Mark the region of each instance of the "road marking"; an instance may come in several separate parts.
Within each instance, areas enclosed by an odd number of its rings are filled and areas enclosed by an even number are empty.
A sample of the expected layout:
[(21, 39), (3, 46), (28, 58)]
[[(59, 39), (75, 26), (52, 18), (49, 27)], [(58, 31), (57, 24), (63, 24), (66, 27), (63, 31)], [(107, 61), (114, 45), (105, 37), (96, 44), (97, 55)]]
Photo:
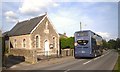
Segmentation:
[(18, 66), (15, 65), (10, 68), (16, 68)]
[(108, 55), (111, 51), (108, 51), (107, 53), (101, 56), (94, 59), (88, 61), (82, 64), (84, 65), (89, 63), (94, 60), (96, 60), (103, 57), (104, 56)]
[(94, 58), (93, 60), (96, 60), (102, 57), (96, 57), (98, 58)]
[(82, 64), (84, 65), (89, 63), (93, 60), (90, 60), (84, 63)]
[(101, 56), (94, 59), (95, 60), (96, 60), (103, 57), (104, 56), (108, 55), (111, 51), (108, 51), (107, 53)]
[(69, 69), (68, 69), (63, 72), (67, 72), (71, 70)]

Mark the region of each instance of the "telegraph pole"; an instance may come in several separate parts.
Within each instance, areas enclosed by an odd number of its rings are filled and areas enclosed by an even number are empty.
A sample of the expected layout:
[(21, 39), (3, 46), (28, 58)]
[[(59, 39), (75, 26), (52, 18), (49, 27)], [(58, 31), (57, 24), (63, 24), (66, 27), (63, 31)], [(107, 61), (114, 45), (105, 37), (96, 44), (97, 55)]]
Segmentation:
[(82, 26), (80, 21), (80, 31), (82, 31)]

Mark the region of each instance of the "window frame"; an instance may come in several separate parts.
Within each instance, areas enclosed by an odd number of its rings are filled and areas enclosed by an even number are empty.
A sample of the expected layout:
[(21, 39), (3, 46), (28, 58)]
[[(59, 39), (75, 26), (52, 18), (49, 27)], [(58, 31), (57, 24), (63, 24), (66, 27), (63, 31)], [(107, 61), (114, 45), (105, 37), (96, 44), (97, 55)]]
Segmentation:
[(54, 36), (52, 37), (53, 43), (53, 48), (56, 48), (56, 37)]
[[(40, 35), (37, 34), (37, 35), (35, 35), (35, 48), (40, 48)], [(36, 37), (38, 37), (38, 40), (36, 39)], [(37, 45), (38, 44), (38, 46)], [(37, 42), (38, 41), (38, 42)]]
[(23, 48), (26, 48), (26, 39), (23, 39), (23, 43), (22, 41)]

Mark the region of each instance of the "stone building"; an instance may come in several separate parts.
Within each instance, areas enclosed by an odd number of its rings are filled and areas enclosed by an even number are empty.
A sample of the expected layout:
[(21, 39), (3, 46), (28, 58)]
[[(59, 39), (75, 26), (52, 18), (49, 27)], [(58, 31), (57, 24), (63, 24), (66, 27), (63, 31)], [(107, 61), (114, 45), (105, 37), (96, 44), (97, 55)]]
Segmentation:
[(25, 57), (25, 61), (33, 63), (36, 63), (37, 61), (37, 57), (40, 56), (38, 57), (47, 56), (59, 56), (59, 35), (56, 31), (52, 23), (48, 17), (47, 14), (46, 14), (27, 20), (20, 22), (19, 22), (10, 30), (8, 34), (9, 38), (9, 43), (10, 51), (9, 49), (10, 54), (17, 56), (23, 56)]

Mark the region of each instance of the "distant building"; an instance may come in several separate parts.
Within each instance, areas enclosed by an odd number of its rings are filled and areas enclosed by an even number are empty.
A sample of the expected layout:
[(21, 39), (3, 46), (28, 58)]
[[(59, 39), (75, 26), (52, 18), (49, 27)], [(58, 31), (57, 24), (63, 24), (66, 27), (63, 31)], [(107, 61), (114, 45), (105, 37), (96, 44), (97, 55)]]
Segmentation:
[(66, 33), (62, 34), (59, 33), (60, 38), (68, 38), (66, 35)]
[(53, 25), (49, 19), (47, 15), (48, 14), (44, 14), (44, 15), (30, 19), (31, 20), (27, 20), (20, 22), (18, 22), (9, 32), (5, 33), (4, 32), (4, 36), (9, 36), (9, 40), (10, 54), (12, 54), (18, 56), (25, 56), (25, 60), (33, 63), (36, 62), (37, 56), (42, 57), (42, 56), (46, 56), (59, 55), (59, 35), (56, 31)]

